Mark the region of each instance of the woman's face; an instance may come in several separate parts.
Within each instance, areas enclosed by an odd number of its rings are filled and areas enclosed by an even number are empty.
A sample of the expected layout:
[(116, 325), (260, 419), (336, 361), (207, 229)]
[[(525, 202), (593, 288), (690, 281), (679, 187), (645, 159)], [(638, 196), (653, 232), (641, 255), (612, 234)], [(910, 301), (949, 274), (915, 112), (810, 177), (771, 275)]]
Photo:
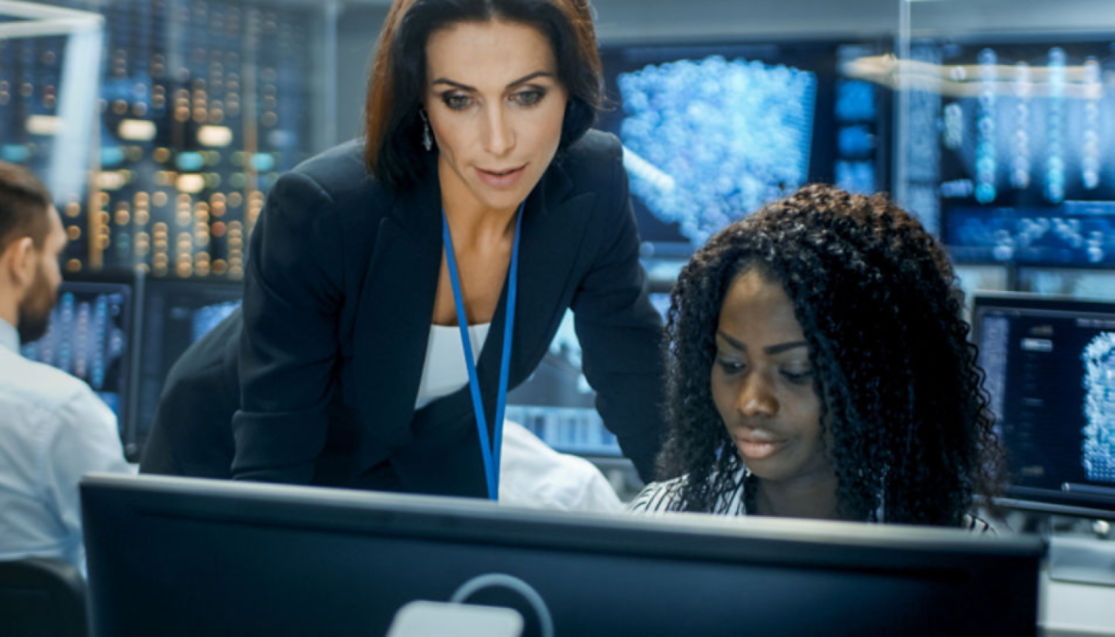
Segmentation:
[(757, 270), (749, 269), (732, 281), (722, 305), (716, 333), (716, 353), (710, 377), (713, 400), (726, 428), (746, 466), (761, 479), (771, 481), (795, 481), (832, 478), (833, 470), (825, 453), (820, 424), (820, 402), (814, 390), (808, 347), (789, 298), (780, 283), (769, 280)]
[(526, 198), (553, 159), (560, 140), (567, 98), (566, 88), (558, 81), (556, 60), (549, 40), (534, 27), (514, 22), (495, 20), (487, 22), (463, 22), (432, 32), (427, 43), (427, 81), (424, 104), (439, 152), (438, 166), (443, 198), (497, 210), (513, 209)]

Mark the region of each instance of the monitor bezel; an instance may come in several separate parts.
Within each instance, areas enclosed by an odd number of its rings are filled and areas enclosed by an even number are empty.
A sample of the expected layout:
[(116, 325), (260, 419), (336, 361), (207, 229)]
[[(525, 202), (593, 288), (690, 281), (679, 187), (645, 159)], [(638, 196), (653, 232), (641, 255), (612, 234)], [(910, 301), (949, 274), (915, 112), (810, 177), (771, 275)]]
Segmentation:
[[(219, 528), (271, 529), (277, 534), (296, 532), (314, 535), (369, 535), (388, 540), (430, 540), (493, 550), (563, 552), (598, 555), (606, 562), (613, 557), (633, 556), (654, 560), (738, 564), (743, 568), (785, 568), (799, 573), (812, 571), (849, 572), (957, 583), (989, 578), (988, 569), (1005, 568), (1015, 585), (1029, 591), (1028, 572), (1034, 573), (1033, 596), (1029, 602), (1019, 597), (1019, 588), (1011, 598), (1020, 610), (1032, 602), (1037, 624), (1037, 574), (1047, 546), (1040, 537), (1031, 535), (990, 536), (959, 529), (755, 517), (737, 518), (692, 514), (657, 516), (553, 511), (512, 507), (484, 500), (147, 475), (88, 474), (81, 485), (94, 633), (127, 614), (127, 591), (107, 589), (127, 586), (125, 570), (147, 564), (139, 555), (121, 553), (119, 525), (127, 525), (147, 539), (141, 542), (146, 551), (164, 551), (152, 529), (135, 524), (141, 516), (161, 524), (180, 522), (197, 544), (188, 550), (205, 550), (206, 538), (220, 538)], [(245, 564), (262, 564), (260, 555), (253, 555), (243, 564), (220, 564), (243, 578)], [(216, 522), (218, 528), (198, 525)]]

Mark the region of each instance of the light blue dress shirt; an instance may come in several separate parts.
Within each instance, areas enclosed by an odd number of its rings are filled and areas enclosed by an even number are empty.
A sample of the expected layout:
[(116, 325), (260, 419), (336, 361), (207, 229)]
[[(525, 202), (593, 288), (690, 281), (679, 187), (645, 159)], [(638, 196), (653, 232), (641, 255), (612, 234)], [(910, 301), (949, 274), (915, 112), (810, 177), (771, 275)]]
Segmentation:
[(85, 573), (78, 483), (82, 475), (90, 471), (135, 472), (124, 458), (115, 415), (83, 381), (51, 366), (26, 359), (19, 352), (19, 340), (16, 328), (0, 319), (0, 561), (32, 556), (63, 558)]

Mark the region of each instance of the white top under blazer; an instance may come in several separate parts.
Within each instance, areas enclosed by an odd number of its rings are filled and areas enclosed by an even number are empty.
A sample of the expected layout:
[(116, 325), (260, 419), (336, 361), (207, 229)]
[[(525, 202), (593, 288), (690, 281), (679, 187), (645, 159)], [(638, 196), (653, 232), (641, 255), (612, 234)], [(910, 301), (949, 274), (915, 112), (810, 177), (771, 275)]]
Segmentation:
[[(448, 395), (467, 385), (469, 381), (467, 368), (465, 362), (459, 327), (451, 326), (431, 325), (425, 360), (416, 399), (415, 410), (419, 410), (435, 400)], [(468, 326), (468, 330), (475, 364), (478, 359), (489, 331), (490, 322)]]

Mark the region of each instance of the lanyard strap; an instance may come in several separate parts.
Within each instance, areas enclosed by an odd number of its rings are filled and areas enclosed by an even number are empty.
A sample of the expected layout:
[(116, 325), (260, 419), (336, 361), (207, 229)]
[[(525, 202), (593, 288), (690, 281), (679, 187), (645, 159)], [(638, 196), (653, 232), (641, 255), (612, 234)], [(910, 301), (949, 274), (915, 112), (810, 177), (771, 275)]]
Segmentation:
[(480, 391), (479, 381), (471, 345), (456, 261), (447, 219), (443, 211), (443, 244), (445, 249), (468, 376), (487, 484), (489, 499), (497, 501), (502, 433), (507, 390), (517, 284), (517, 270), (520, 232), (525, 200), (518, 209), (511, 260), (508, 275), (508, 286), (501, 363), (492, 441), (489, 443), (486, 417)]

